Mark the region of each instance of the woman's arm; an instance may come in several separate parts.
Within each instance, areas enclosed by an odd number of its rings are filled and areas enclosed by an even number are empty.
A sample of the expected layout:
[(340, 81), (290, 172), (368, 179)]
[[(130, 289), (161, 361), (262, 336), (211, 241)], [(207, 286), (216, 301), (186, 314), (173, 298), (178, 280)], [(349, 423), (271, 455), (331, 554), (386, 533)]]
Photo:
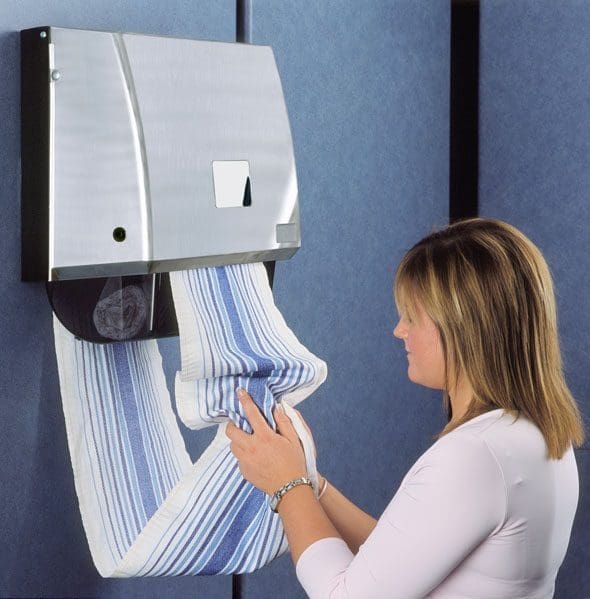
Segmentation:
[[(294, 488), (283, 497), (278, 507), (289, 543), (294, 563), (308, 546), (320, 539), (331, 537), (342, 538), (354, 554), (376, 526), (376, 520), (367, 514), (350, 501), (330, 484), (321, 499), (321, 506), (310, 487), (302, 486)], [(247, 478), (254, 476), (258, 487), (270, 495), (287, 481), (305, 474), (305, 461), (299, 441), (288, 417), (281, 410), (275, 413), (279, 436), (272, 431), (249, 396), (245, 394), (239, 397), (254, 432), (250, 436), (230, 426), (228, 435), (232, 441), (232, 449), (238, 458), (243, 475)], [(260, 473), (253, 474), (254, 462), (267, 464), (262, 478)], [(290, 457), (279, 460), (281, 449), (288, 449), (286, 455)], [(262, 438), (264, 445), (255, 446), (255, 437)], [(259, 454), (266, 451), (264, 457)]]
[[(502, 522), (505, 515), (506, 495), (503, 473), (485, 441), (467, 434), (454, 433), (442, 439), (418, 461), (356, 555), (349, 548), (308, 486), (295, 487), (284, 496), (278, 507), (288, 539), (300, 582), (310, 597), (361, 598), (368, 596), (390, 598), (424, 597), (438, 585)], [(288, 481), (305, 474), (305, 460), (298, 436), (285, 414), (276, 414), (278, 434), (271, 429), (251, 399), (244, 396), (240, 399), (254, 432), (250, 435), (228, 424), (227, 433), (244, 477), (269, 495)], [(334, 507), (338, 502), (337, 495), (329, 499), (328, 490), (322, 500)]]
[[(274, 416), (277, 424), (277, 434), (272, 430), (250, 396), (243, 390), (238, 390), (238, 396), (252, 429), (252, 434), (246, 434), (230, 422), (225, 431), (231, 442), (230, 448), (238, 460), (240, 470), (245, 479), (270, 496), (289, 481), (307, 475), (304, 453), (298, 436), (289, 419), (282, 410), (275, 410)], [(318, 540), (325, 538), (342, 538), (322, 508), (311, 487), (303, 485), (290, 490), (281, 500), (278, 506), (278, 512), (282, 519), (294, 563), (296, 563), (304, 550)]]
[[(294, 564), (308, 546), (320, 539), (331, 537), (342, 538), (354, 554), (376, 526), (376, 520), (355, 505), (334, 487), (329, 485), (319, 504), (310, 486), (300, 486), (288, 492), (279, 503), (278, 511), (281, 516), (290, 547)], [(228, 424), (228, 436), (232, 441), (232, 450), (238, 458), (242, 475), (270, 495), (286, 482), (305, 474), (305, 460), (299, 440), (288, 417), (281, 410), (274, 412), (279, 434), (274, 433), (258, 410), (248, 393), (238, 394), (254, 433), (249, 435)], [(257, 470), (256, 464), (265, 463), (264, 474)], [(320, 489), (326, 481), (321, 476)], [(264, 444), (256, 445), (257, 440), (262, 440)]]
[[(320, 492), (320, 502), (324, 510), (352, 552), (356, 553), (376, 526), (377, 520), (365, 512), (341, 493), (338, 489), (327, 483), (326, 479), (318, 472), (318, 477)], [(299, 411), (294, 409), (297, 415), (306, 429), (313, 443), (313, 434)]]
[(506, 506), (506, 490), (502, 472), (496, 459), (484, 441), (476, 436), (456, 433), (444, 437), (416, 463), (389, 504), (372, 532), (355, 556), (339, 539), (323, 539), (308, 547), (301, 555), (296, 565), (298, 578), (310, 597), (340, 599), (425, 597), (454, 571), (463, 560), (504, 522)]
[[(377, 524), (377, 520), (365, 512), (348, 499), (337, 489), (329, 483), (327, 488), (320, 500), (321, 505), (324, 511), (331, 521), (352, 552), (356, 554), (359, 548), (371, 533)], [(320, 475), (320, 489), (323, 488), (324, 479)]]
[(279, 503), (278, 512), (281, 517), (289, 545), (293, 562), (296, 565), (302, 553), (316, 541), (327, 538), (340, 538), (339, 533), (322, 508), (310, 486), (302, 485), (288, 492)]

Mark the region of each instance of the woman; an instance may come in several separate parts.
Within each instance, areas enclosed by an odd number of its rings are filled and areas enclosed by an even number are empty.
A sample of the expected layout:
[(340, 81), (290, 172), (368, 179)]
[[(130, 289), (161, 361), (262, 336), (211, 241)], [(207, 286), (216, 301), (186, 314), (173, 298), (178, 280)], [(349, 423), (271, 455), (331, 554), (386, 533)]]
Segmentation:
[(442, 390), (450, 418), (435, 444), (416, 461), (378, 522), (353, 504), (323, 479), (319, 501), (305, 479), (305, 463), (299, 440), (289, 419), (277, 408), (275, 434), (245, 391), (238, 394), (254, 432), (250, 435), (230, 425), (227, 432), (244, 477), (271, 496), (281, 488), (277, 509), (282, 519), (299, 579), (310, 597), (390, 597), (551, 598), (557, 572), (565, 556), (578, 499), (578, 474), (572, 446), (583, 443), (584, 433), (579, 412), (563, 378), (557, 331), (555, 302), (550, 272), (539, 250), (520, 231), (502, 221), (470, 218), (427, 236), (407, 252), (397, 270), (393, 294), (401, 318), (393, 332), (408, 352), (408, 377), (415, 383)]

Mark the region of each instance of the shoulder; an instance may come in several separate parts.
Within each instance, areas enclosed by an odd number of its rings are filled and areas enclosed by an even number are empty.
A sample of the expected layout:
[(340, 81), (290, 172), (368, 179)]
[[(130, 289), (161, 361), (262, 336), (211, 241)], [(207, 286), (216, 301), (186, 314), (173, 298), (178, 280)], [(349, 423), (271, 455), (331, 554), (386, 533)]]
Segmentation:
[(399, 520), (400, 513), (407, 517), (416, 510), (431, 523), (439, 517), (450, 518), (460, 527), (483, 531), (487, 534), (503, 524), (506, 512), (507, 491), (502, 467), (486, 440), (486, 436), (476, 432), (481, 428), (462, 426), (442, 437), (421, 456), (407, 474), (387, 510), (387, 518)]
[(461, 481), (472, 480), (474, 484), (480, 484), (486, 487), (497, 485), (502, 481), (505, 486), (516, 476), (525, 472), (540, 472), (547, 467), (545, 442), (541, 432), (534, 423), (522, 416), (517, 417), (503, 410), (494, 410), (470, 420), (441, 438), (422, 455), (408, 474), (408, 478), (426, 471), (439, 471), (448, 480)]
[(474, 460), (481, 459), (485, 461), (492, 454), (488, 443), (489, 439), (495, 435), (497, 430), (505, 426), (507, 419), (511, 417), (502, 410), (494, 410), (481, 415), (465, 423), (443, 436), (437, 441), (423, 454), (422, 458), (429, 461), (443, 458), (454, 457)]
[(513, 466), (521, 460), (522, 465), (529, 464), (533, 461), (546, 462), (546, 446), (544, 438), (540, 430), (534, 423), (524, 416), (502, 410), (494, 410), (469, 421), (454, 431), (458, 433), (458, 437), (471, 437), (484, 444), (493, 455), (502, 469)]
[(438, 440), (419, 458), (408, 474), (407, 479), (415, 481), (427, 475), (429, 479), (439, 479), (449, 484), (470, 484), (484, 488), (504, 486), (503, 465), (497, 451), (497, 431), (501, 430), (514, 419), (500, 410), (495, 410), (469, 421)]
[(407, 482), (414, 482), (427, 478), (432, 482), (436, 481), (447, 484), (471, 485), (482, 489), (503, 484), (502, 467), (498, 460), (493, 447), (488, 441), (488, 435), (481, 433), (482, 429), (478, 427), (469, 427), (465, 425), (454, 430), (442, 437), (421, 456), (411, 469), (406, 478)]

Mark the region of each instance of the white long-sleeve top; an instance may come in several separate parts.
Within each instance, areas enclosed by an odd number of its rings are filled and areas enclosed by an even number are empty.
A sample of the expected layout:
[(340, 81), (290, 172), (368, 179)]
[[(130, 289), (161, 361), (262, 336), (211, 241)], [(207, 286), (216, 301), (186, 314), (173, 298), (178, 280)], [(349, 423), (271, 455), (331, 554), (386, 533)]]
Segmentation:
[(311, 599), (431, 598), (474, 599), (524, 598), (545, 599), (553, 596), (556, 575), (566, 553), (578, 500), (579, 485), (576, 461), (571, 447), (560, 460), (547, 460), (545, 442), (538, 428), (522, 416), (518, 420), (501, 410), (494, 410), (469, 421), (441, 438), (420, 457), (408, 473), (371, 534), (355, 556), (342, 539), (328, 538), (315, 542), (304, 551), (295, 566), (299, 580)]

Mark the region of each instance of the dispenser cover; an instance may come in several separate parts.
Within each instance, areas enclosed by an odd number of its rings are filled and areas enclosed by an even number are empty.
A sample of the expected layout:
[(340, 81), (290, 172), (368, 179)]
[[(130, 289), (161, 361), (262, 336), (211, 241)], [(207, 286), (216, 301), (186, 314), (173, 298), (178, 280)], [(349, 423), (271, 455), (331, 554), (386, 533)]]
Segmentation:
[(202, 266), (290, 258), (300, 245), (296, 173), (288, 115), (271, 47), (46, 27), (21, 32), (22, 58), (23, 279), (57, 280), (146, 274)]

